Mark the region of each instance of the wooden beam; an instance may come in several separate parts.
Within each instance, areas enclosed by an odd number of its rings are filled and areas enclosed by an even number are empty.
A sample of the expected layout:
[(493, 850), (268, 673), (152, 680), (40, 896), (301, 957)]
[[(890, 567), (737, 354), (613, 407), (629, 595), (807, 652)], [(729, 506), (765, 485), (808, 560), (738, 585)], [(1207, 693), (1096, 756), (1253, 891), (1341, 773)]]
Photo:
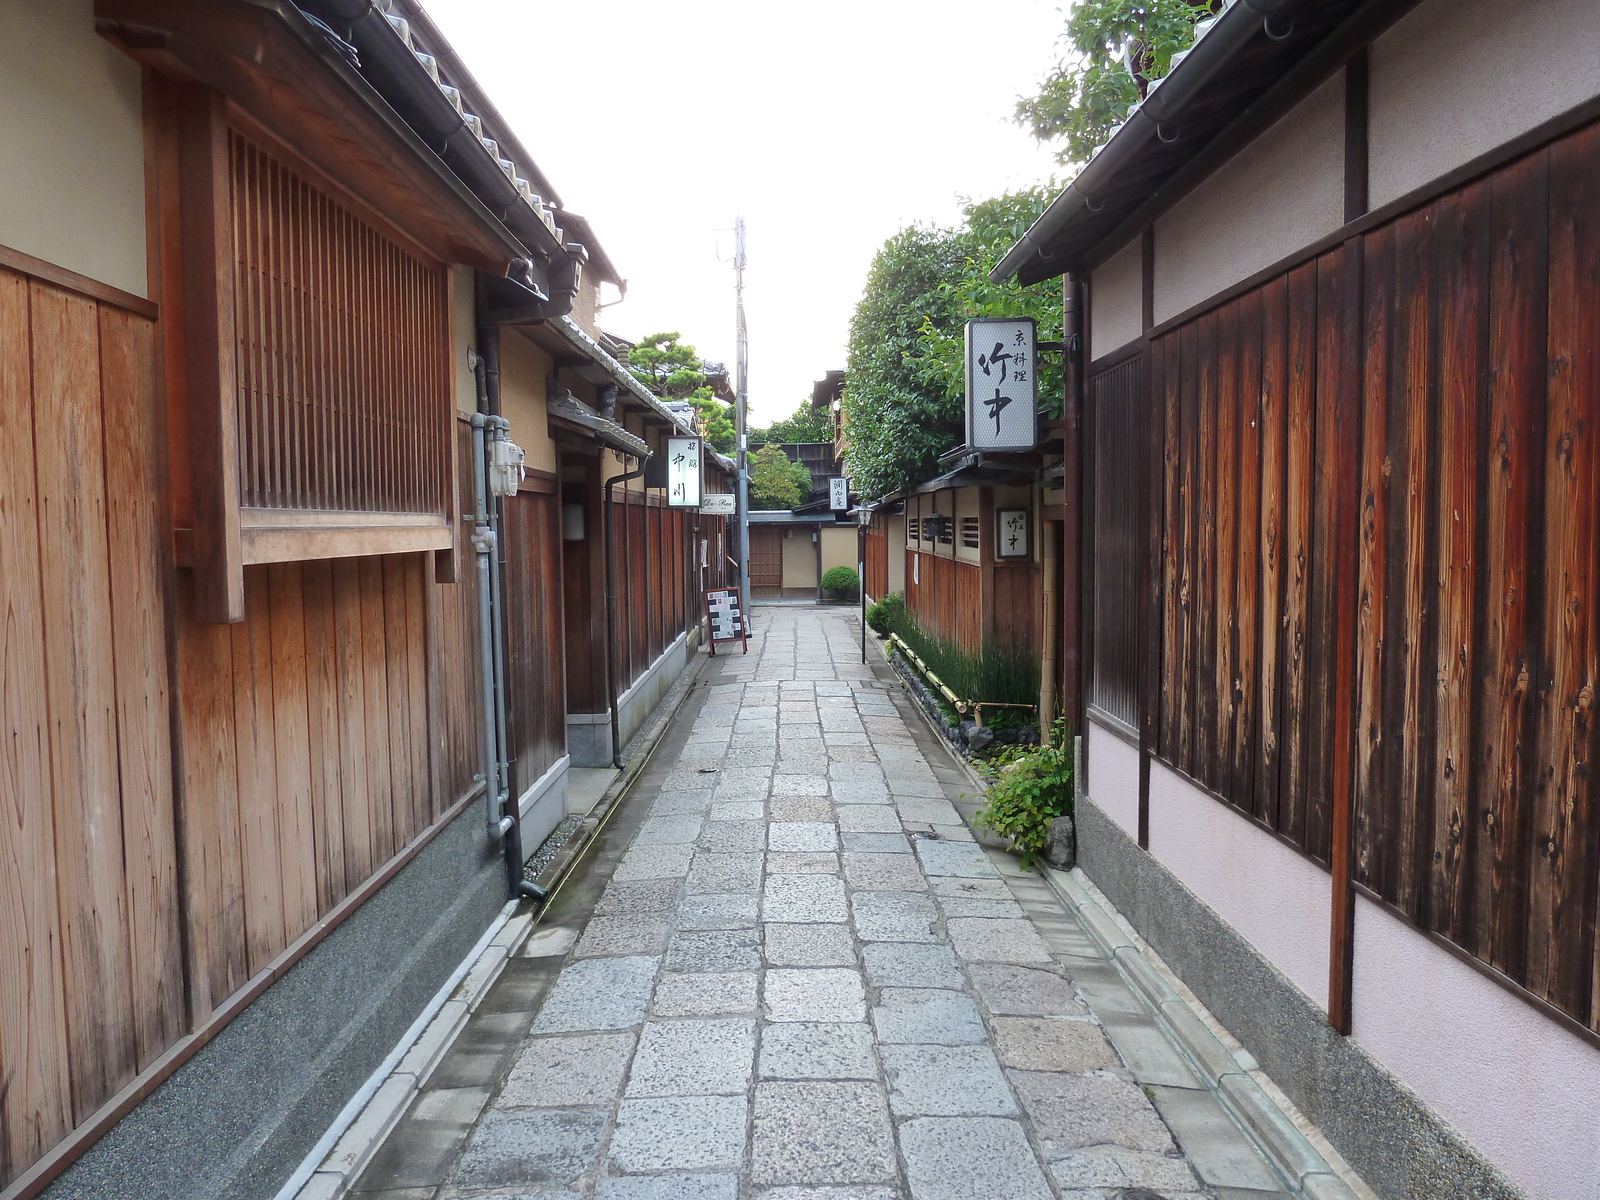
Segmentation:
[(189, 462), (194, 511), (193, 545), (196, 615), (204, 623), (233, 624), (245, 617), (242, 546), (240, 536), (234, 356), (233, 253), (226, 102), (220, 93), (198, 85), (178, 88), (179, 205), (182, 233), (183, 350), (188, 412)]
[(1353, 51), (1345, 66), (1344, 187), (1344, 220), (1347, 224), (1366, 214), (1369, 203), (1369, 46), (1363, 45)]

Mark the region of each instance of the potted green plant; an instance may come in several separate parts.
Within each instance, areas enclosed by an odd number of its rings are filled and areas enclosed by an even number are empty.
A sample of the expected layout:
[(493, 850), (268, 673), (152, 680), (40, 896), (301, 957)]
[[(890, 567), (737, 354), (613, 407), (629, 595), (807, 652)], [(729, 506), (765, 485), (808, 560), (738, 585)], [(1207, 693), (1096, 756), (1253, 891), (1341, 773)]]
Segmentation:
[(823, 573), (820, 583), (823, 600), (833, 602), (854, 601), (858, 596), (859, 578), (855, 569), (847, 566), (839, 565), (830, 568)]

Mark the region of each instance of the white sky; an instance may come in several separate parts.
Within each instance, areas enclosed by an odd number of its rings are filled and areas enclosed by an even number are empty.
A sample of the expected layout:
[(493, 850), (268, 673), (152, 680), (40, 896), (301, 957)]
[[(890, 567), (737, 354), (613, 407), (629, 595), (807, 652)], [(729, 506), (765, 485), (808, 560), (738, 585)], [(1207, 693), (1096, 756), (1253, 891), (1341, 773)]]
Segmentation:
[(850, 317), (875, 250), (897, 229), (913, 222), (954, 223), (962, 196), (980, 198), (1050, 177), (1052, 156), (1009, 119), (1017, 95), (1030, 93), (1057, 58), (1063, 0), (921, 0), (813, 0), (800, 6), (730, 0), (592, 0), (558, 5), (545, 0), (428, 0), (427, 8), (572, 210), (590, 218), (599, 240), (630, 284), (626, 301), (602, 313), (604, 327), (626, 338), (675, 328), (707, 358), (734, 364), (732, 224), (741, 212), (749, 230), (746, 282), (752, 424), (763, 424), (792, 412), (825, 370), (844, 367)]

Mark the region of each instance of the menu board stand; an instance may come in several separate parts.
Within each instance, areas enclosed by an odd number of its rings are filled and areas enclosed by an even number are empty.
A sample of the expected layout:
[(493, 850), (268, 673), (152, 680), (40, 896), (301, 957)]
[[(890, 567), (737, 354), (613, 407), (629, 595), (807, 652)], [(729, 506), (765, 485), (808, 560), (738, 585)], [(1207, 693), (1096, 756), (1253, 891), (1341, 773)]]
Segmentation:
[(708, 590), (704, 593), (706, 605), (709, 633), (709, 655), (716, 656), (716, 644), (737, 641), (743, 642), (743, 652), (748, 654), (748, 626), (739, 601), (739, 590), (736, 586)]

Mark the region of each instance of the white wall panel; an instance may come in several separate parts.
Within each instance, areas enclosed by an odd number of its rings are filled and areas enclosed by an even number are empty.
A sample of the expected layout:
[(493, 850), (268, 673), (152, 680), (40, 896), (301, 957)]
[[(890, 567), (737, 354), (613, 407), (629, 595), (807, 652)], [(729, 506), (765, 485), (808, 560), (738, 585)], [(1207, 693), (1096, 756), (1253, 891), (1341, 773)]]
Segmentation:
[(1131, 837), (1138, 839), (1138, 798), (1139, 750), (1092, 719), (1087, 722), (1089, 798)]
[(1157, 324), (1199, 303), (1342, 226), (1344, 187), (1344, 92), (1342, 72), (1319, 88), (1162, 216), (1155, 225), (1154, 318)]
[(1425, 0), (1373, 44), (1370, 69), (1369, 198), (1374, 208), (1415, 189), (1600, 93), (1600, 4), (1594, 0)]
[(140, 71), (137, 65), (94, 32), (92, 0), (3, 0), (0, 4), (0, 243), (136, 295), (149, 296), (146, 248), (144, 149)]
[(1300, 854), (1158, 762), (1152, 765), (1149, 824), (1151, 853), (1322, 1009), (1327, 1004), (1332, 884), (1329, 875)]
[(1366, 897), (1356, 897), (1353, 986), (1353, 1038), (1527, 1192), (1544, 1200), (1595, 1200), (1600, 1187), (1600, 1052)]
[(1091, 272), (1089, 293), (1090, 313), (1090, 358), (1097, 359), (1120, 348), (1142, 334), (1142, 239), (1137, 237)]

